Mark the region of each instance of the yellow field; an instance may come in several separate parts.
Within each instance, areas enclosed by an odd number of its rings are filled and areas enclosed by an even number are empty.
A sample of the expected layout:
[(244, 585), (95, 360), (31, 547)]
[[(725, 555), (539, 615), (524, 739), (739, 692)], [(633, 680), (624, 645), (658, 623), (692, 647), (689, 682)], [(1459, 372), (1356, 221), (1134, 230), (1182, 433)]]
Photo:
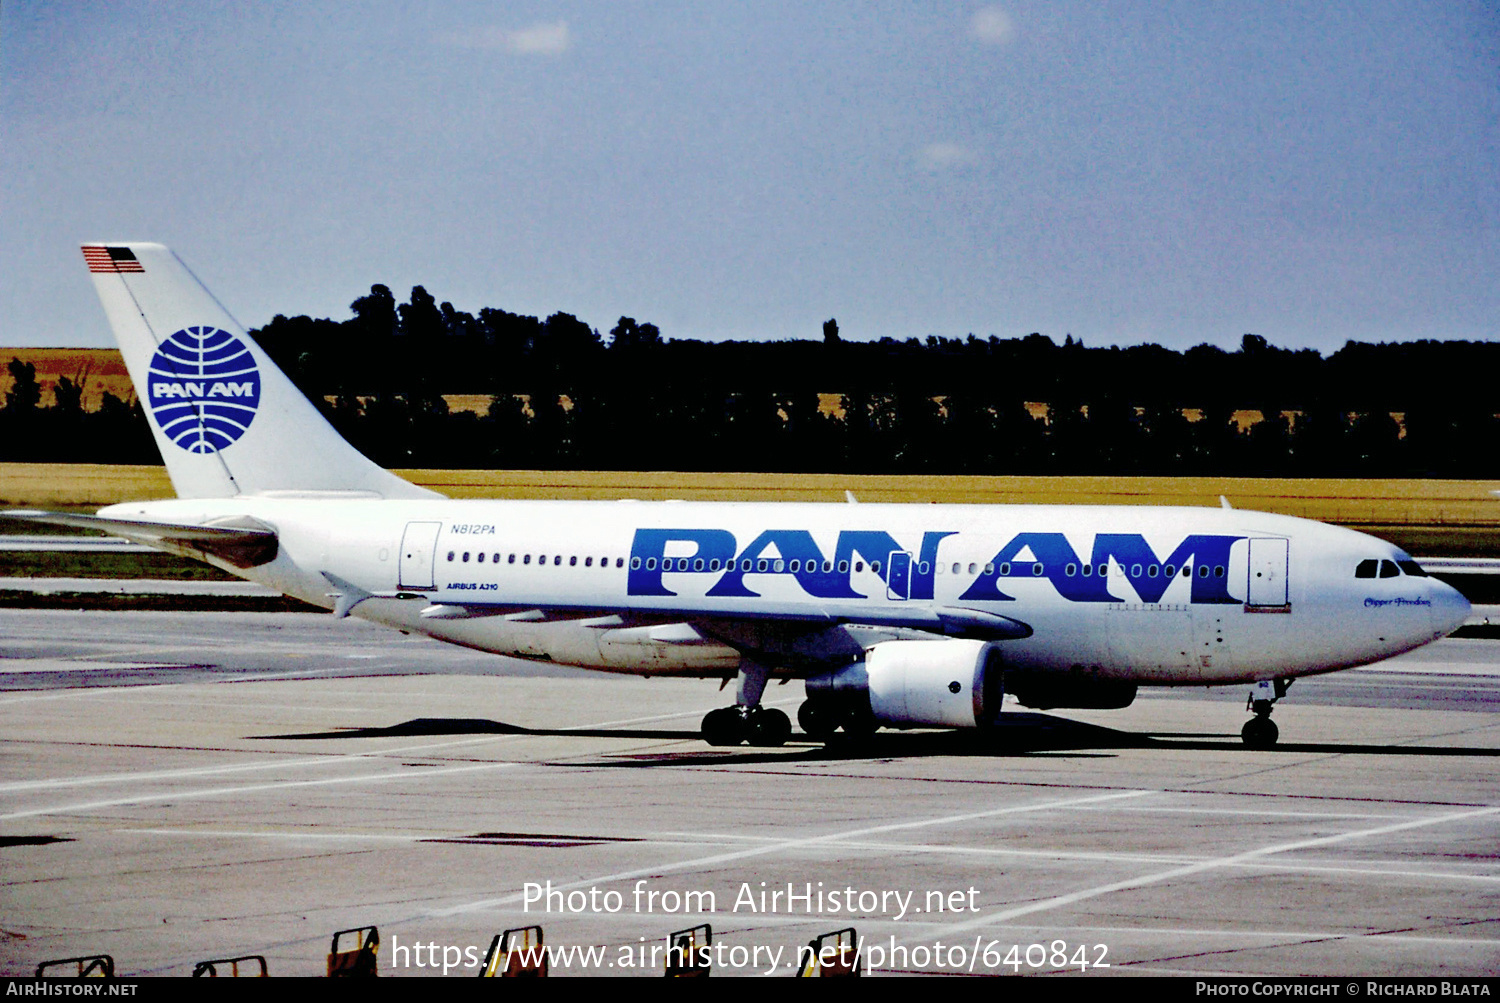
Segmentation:
[[(1500, 481), (1125, 477), (970, 477), (640, 472), (406, 470), (398, 474), (455, 498), (756, 500), (842, 502), (848, 489), (862, 502), (1196, 505), (1217, 507), (1221, 494), (1235, 507), (1282, 513), (1349, 525), (1500, 526)], [(7, 507), (100, 506), (122, 501), (173, 496), (164, 468), (157, 466), (0, 463), (0, 503)]]

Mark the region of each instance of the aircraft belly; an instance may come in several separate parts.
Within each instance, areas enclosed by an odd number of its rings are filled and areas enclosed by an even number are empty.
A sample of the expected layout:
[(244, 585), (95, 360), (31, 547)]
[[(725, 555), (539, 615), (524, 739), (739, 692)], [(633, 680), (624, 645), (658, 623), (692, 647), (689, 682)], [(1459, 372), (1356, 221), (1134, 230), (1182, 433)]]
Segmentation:
[(1141, 682), (1174, 683), (1196, 681), (1199, 675), (1194, 649), (1194, 614), (1192, 605), (1187, 603), (1162, 603), (1121, 602), (1107, 604), (1105, 611), (1110, 654), (1116, 674), (1130, 673)]

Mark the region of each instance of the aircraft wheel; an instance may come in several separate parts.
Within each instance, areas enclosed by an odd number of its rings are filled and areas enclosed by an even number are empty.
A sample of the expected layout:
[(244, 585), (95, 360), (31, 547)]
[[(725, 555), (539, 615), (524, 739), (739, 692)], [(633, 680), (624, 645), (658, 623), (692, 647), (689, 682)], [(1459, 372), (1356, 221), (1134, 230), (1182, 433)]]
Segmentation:
[(777, 747), (785, 744), (791, 733), (791, 723), (789, 717), (778, 709), (763, 709), (752, 715), (748, 723), (747, 738), (750, 745), (760, 747)]
[(797, 712), (797, 720), (804, 733), (814, 740), (824, 741), (833, 735), (840, 723), (838, 709), (827, 701), (808, 699), (801, 704)]
[(1256, 717), (1246, 722), (1242, 729), (1242, 740), (1246, 746), (1256, 749), (1267, 749), (1275, 745), (1279, 736), (1279, 730), (1276, 724), (1268, 717)]
[(701, 730), (704, 741), (713, 746), (737, 746), (746, 738), (746, 727), (737, 707), (715, 709), (709, 712), (702, 721)]
[(864, 708), (851, 708), (842, 722), (842, 726), (845, 733), (850, 739), (859, 740), (865, 740), (871, 738), (880, 726), (871, 712)]

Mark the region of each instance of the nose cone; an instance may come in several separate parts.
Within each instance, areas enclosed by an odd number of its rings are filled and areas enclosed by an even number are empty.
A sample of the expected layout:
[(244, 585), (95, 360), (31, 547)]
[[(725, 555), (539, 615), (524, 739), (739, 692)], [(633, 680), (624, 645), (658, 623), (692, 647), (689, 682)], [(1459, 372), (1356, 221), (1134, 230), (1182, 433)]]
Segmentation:
[(1468, 600), (1455, 588), (1437, 579), (1430, 579), (1430, 588), (1429, 595), (1431, 602), (1430, 613), (1432, 628), (1436, 636), (1446, 636), (1462, 626), (1471, 615), (1471, 606)]

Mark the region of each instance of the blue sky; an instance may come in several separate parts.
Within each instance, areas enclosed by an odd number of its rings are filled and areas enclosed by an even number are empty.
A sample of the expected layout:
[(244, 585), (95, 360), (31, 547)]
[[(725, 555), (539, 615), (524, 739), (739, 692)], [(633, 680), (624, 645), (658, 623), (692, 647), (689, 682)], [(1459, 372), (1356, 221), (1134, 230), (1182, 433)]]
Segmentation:
[(0, 17), (0, 344), (108, 345), (109, 335), (76, 246), (82, 241), (132, 239), (169, 243), (247, 327), (282, 313), (345, 318), (352, 300), (383, 281), (403, 300), (416, 283), (465, 311), (490, 306), (539, 315), (568, 310), (604, 332), (623, 314), (657, 323), (668, 338), (819, 338), (822, 320), (837, 317), (845, 338), (1072, 334), (1088, 343), (1236, 344), (1249, 331), (1282, 345), (1334, 350), (1346, 341), (1500, 337), (1500, 13), (1495, 3), (1077, 3), (316, 3), (5, 2)]

